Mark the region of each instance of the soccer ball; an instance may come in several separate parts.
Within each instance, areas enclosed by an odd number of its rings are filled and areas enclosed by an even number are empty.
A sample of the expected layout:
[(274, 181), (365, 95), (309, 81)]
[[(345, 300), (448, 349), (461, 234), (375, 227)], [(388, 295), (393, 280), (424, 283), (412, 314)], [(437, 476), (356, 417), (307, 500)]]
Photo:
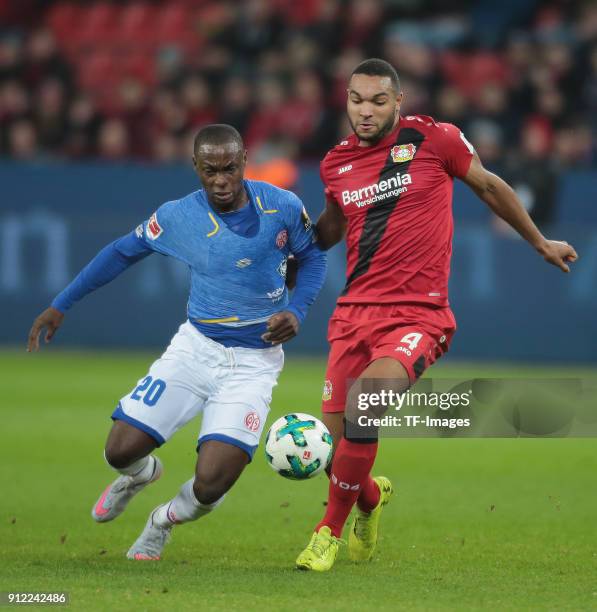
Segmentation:
[(275, 421), (270, 428), (266, 436), (265, 451), (267, 462), (277, 473), (286, 478), (300, 480), (311, 478), (325, 470), (331, 460), (333, 447), (332, 437), (325, 425), (318, 419), (310, 415), (302, 413), (293, 413), (284, 416)]

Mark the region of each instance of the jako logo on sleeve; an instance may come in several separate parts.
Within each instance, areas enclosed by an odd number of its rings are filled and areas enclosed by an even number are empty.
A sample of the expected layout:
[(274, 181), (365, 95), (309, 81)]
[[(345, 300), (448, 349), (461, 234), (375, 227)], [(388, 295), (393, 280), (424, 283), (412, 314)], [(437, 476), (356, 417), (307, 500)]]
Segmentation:
[(158, 238), (163, 232), (162, 228), (158, 222), (156, 212), (150, 218), (147, 224), (147, 230), (146, 230), (148, 238), (154, 240)]

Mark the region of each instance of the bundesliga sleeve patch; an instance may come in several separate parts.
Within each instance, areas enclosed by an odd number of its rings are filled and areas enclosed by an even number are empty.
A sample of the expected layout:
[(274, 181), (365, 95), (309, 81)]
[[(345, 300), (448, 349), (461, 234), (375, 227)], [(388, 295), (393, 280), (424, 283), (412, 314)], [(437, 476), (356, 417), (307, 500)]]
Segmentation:
[(148, 222), (146, 232), (149, 239), (155, 240), (163, 233), (163, 229), (158, 222), (156, 212), (150, 218)]

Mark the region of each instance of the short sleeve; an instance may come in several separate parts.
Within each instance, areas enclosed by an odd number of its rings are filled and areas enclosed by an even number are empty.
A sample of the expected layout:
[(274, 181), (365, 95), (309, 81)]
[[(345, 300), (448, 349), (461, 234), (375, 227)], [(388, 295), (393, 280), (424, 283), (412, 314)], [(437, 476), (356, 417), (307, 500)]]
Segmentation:
[(315, 240), (311, 220), (301, 200), (295, 194), (288, 192), (288, 203), (287, 224), (289, 235), (289, 248), (292, 253), (299, 253), (309, 246)]
[(447, 172), (452, 176), (459, 178), (463, 178), (468, 172), (474, 153), (474, 148), (457, 126), (449, 123), (439, 123), (438, 126), (439, 131), (435, 140), (436, 147), (436, 151), (442, 161)]

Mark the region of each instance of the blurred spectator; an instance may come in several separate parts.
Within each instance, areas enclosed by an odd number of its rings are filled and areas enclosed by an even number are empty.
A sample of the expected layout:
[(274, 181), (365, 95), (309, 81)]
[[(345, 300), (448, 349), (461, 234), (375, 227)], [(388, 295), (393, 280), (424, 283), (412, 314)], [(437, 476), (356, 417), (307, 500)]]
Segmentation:
[(381, 51), (382, 40), (379, 34), (383, 19), (383, 5), (381, 0), (350, 0), (348, 11), (348, 18), (344, 24), (342, 29), (344, 46), (351, 46), (361, 49), (367, 56), (378, 56)]
[(169, 86), (174, 86), (181, 77), (185, 69), (184, 62), (184, 57), (180, 49), (173, 45), (167, 45), (160, 48), (156, 55), (155, 72), (156, 70), (157, 79), (161, 84)]
[(582, 100), (587, 110), (592, 121), (591, 125), (593, 133), (597, 132), (597, 43), (590, 49), (587, 60), (587, 74), (585, 83), (583, 87)]
[(353, 70), (364, 58), (363, 52), (356, 48), (352, 47), (342, 51), (334, 60), (331, 64), (332, 69), (329, 75), (332, 80), (330, 96), (330, 102), (334, 110), (343, 113), (346, 105), (347, 93), (347, 85)]
[(286, 100), (286, 93), (282, 84), (278, 79), (270, 78), (258, 84), (256, 92), (256, 107), (250, 119), (246, 135), (246, 143), (249, 147), (258, 145), (271, 137), (281, 133), (283, 123)]
[(64, 84), (54, 76), (41, 82), (38, 88), (35, 98), (35, 108), (34, 117), (40, 146), (48, 151), (59, 152), (67, 137), (67, 105)]
[(315, 71), (303, 70), (295, 74), (292, 82), (292, 92), (282, 111), (282, 119), (283, 131), (286, 136), (294, 139), (301, 149), (308, 151), (313, 149), (310, 143), (320, 127), (323, 117), (323, 92), (319, 78)]
[(503, 131), (498, 123), (490, 119), (477, 119), (469, 124), (468, 131), (468, 137), (485, 166), (497, 172), (501, 171), (500, 164), (503, 154)]
[(268, 0), (245, 0), (240, 6), (239, 19), (234, 39), (234, 45), (235, 51), (250, 58), (255, 58), (263, 52), (277, 46), (283, 29), (273, 3)]
[(0, 83), (13, 79), (18, 79), (22, 78), (23, 58), (21, 39), (16, 35), (9, 35), (0, 36)]
[(464, 131), (467, 131), (468, 109), (467, 100), (461, 92), (453, 86), (448, 85), (441, 88), (437, 94), (435, 101), (439, 118), (443, 121), (455, 124)]
[(74, 157), (88, 157), (95, 154), (97, 150), (97, 141), (99, 129), (102, 122), (102, 117), (98, 112), (91, 97), (84, 94), (82, 94), (73, 100), (69, 109), (67, 119), (68, 123), (67, 134), (67, 140), (65, 146), (65, 151), (67, 155)]
[(216, 118), (216, 114), (212, 104), (210, 90), (206, 81), (202, 78), (198, 76), (193, 76), (187, 78), (183, 83), (181, 89), (181, 100), (186, 109), (190, 125), (197, 126), (213, 123)]
[(559, 165), (562, 169), (576, 167), (589, 167), (592, 161), (592, 137), (590, 129), (587, 125), (579, 121), (571, 121), (556, 131), (554, 141), (554, 149), (555, 157)]
[[(340, 48), (342, 40), (341, 16), (342, 10), (340, 0), (316, 0), (314, 3), (314, 13), (312, 19), (303, 24), (303, 32), (307, 39), (312, 41), (315, 48), (319, 48), (323, 54), (327, 57), (337, 54)], [(297, 19), (306, 14), (303, 3), (297, 3), (292, 1), (289, 2), (291, 10), (296, 6)]]
[(243, 135), (247, 129), (251, 111), (252, 99), (252, 89), (250, 84), (246, 79), (239, 77), (231, 77), (226, 82), (222, 90), (220, 112), (218, 119), (219, 122), (229, 124), (235, 126)]
[(35, 126), (31, 121), (22, 119), (12, 123), (8, 131), (8, 150), (11, 157), (17, 160), (22, 160), (31, 161), (38, 157), (40, 153)]
[(127, 131), (126, 125), (121, 119), (108, 119), (100, 128), (98, 139), (98, 152), (100, 156), (108, 160), (121, 160), (127, 158), (130, 154), (130, 148), (129, 135)]
[(28, 93), (24, 86), (17, 80), (9, 80), (0, 87), (0, 119), (4, 122), (8, 122), (15, 119), (21, 118), (29, 114), (30, 110), (30, 102)]
[[(532, 218), (540, 227), (544, 227), (553, 221), (554, 208), (558, 191), (558, 176), (552, 154), (552, 133), (548, 122), (543, 119), (536, 117), (526, 122), (522, 129), (520, 146), (513, 151), (511, 155), (506, 156), (506, 162), (501, 175), (514, 189)], [(505, 229), (504, 223), (500, 224)]]
[(153, 158), (157, 161), (163, 163), (171, 163), (179, 161), (182, 157), (180, 154), (179, 143), (178, 139), (170, 134), (161, 134), (156, 138), (154, 139), (153, 146)]
[(245, 177), (249, 179), (266, 181), (285, 189), (292, 189), (298, 178), (298, 169), (293, 161), (296, 153), (296, 146), (292, 140), (281, 138), (272, 138), (262, 142), (254, 148), (249, 156), (245, 173)]
[(535, 192), (541, 164), (566, 168), (595, 167), (594, 133), (597, 128), (597, 4), (578, 0), (541, 2), (475, 3), (460, 0), (447, 4), (417, 0), (245, 0), (201, 0), (124, 0), (120, 2), (78, 2), (23, 0), (5, 3), (0, 34), (0, 153), (26, 159), (42, 155), (170, 160), (189, 159), (189, 144), (198, 126), (215, 121), (235, 124), (258, 157), (318, 159), (350, 130), (344, 115), (347, 81), (354, 67), (365, 57), (381, 55), (397, 67), (405, 94), (403, 113), (424, 113), (457, 124), (475, 144), (484, 162), (493, 167), (526, 169)]
[(131, 78), (127, 78), (121, 84), (119, 89), (120, 105), (120, 117), (125, 125), (131, 142), (130, 153), (136, 157), (146, 157), (150, 154), (151, 148), (151, 137), (150, 133), (151, 119), (151, 112), (149, 106), (148, 95), (146, 87), (139, 79)]
[(31, 87), (35, 87), (43, 80), (49, 77), (53, 77), (63, 82), (65, 86), (70, 86), (71, 82), (71, 68), (64, 58), (60, 55), (56, 42), (52, 33), (48, 28), (42, 28), (35, 30), (31, 33), (27, 42), (26, 61), (24, 76), (26, 84)]
[(188, 119), (186, 109), (180, 103), (175, 90), (171, 89), (162, 89), (155, 94), (152, 103), (152, 113), (154, 126), (158, 134), (163, 132), (176, 136), (182, 135), (187, 127), (188, 123)]
[(320, 49), (317, 43), (303, 34), (297, 33), (290, 37), (287, 44), (285, 56), (285, 62), (289, 70), (296, 71), (308, 69), (316, 65)]

